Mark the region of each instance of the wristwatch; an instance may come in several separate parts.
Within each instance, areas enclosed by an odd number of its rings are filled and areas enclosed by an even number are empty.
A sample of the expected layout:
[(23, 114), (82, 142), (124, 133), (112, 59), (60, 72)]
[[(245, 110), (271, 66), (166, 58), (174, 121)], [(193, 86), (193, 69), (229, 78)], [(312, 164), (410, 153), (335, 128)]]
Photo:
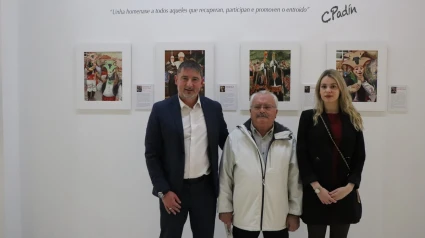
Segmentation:
[(318, 194), (320, 193), (320, 187), (318, 187), (314, 189), (315, 193)]
[(158, 197), (161, 199), (166, 195), (168, 191), (164, 191), (166, 192), (158, 192)]

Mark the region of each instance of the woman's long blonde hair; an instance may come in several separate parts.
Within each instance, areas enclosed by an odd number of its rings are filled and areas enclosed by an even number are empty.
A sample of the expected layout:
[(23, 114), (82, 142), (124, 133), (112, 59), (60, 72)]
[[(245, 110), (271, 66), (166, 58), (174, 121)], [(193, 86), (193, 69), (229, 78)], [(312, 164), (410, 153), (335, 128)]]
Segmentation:
[(315, 109), (315, 113), (313, 117), (314, 125), (318, 124), (318, 117), (323, 113), (324, 109), (324, 103), (320, 95), (320, 87), (322, 79), (327, 76), (333, 78), (336, 82), (340, 91), (340, 94), (338, 100), (338, 104), (341, 111), (345, 113), (349, 116), (351, 122), (356, 130), (363, 130), (363, 122), (360, 114), (355, 108), (352, 103), (352, 99), (349, 93), (345, 82), (343, 78), (340, 73), (336, 70), (332, 69), (326, 69), (321, 75), (318, 80), (316, 84), (315, 93), (316, 102)]

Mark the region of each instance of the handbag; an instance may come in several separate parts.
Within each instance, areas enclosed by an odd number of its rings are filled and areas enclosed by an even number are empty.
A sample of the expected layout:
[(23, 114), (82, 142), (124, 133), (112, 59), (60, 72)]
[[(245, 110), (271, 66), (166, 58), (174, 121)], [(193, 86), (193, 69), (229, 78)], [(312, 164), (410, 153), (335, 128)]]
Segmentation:
[[(352, 209), (353, 215), (353, 219), (351, 222), (354, 224), (359, 222), (362, 216), (362, 205), (359, 192), (358, 189), (355, 189), (355, 196), (351, 196), (351, 198), (350, 202), (352, 206), (353, 210)], [(328, 134), (339, 153), (345, 164), (348, 169), (349, 173), (351, 172), (351, 169), (346, 159), (333, 139), (333, 138), (322, 116), (320, 115), (319, 115), (328, 133)], [(346, 196), (348, 197), (350, 194)]]

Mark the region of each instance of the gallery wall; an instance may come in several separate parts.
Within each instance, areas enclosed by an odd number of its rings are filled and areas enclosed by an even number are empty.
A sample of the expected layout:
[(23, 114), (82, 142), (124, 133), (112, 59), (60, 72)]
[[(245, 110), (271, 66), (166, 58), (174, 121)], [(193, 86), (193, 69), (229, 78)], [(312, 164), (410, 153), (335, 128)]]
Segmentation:
[[(5, 178), (3, 173), (4, 169), (4, 162), (3, 135), (3, 115), (2, 92), (2, 65), (0, 62), (0, 170), (2, 175), (0, 177), (0, 231), (4, 231), (4, 178)], [(2, 35), (1, 26), (1, 17), (0, 20), (0, 40)], [(0, 237), (4, 237), (4, 233), (0, 233)], [(2, 54), (2, 50), (0, 46), (0, 57)], [(0, 14), (2, 7), (0, 3), (0, 5)], [(0, 61), (1, 63), (1, 58)]]
[[(1, 93), (2, 91), (2, 79), (0, 76), (0, 171), (3, 172), (4, 170), (4, 157), (3, 138), (3, 110)], [(3, 173), (0, 177), (0, 231), (4, 231), (4, 181), (5, 177)], [(2, 75), (1, 72), (1, 64), (0, 67), (0, 75)], [(1, 36), (1, 29), (0, 31), (0, 38)], [(1, 13), (1, 8), (0, 11)], [(0, 53), (1, 55), (1, 50)]]
[[(425, 151), (421, 137), (425, 131), (419, 124), (425, 119), (420, 94), (425, 85), (422, 75), (425, 33), (423, 23), (425, 19), (421, 14), (425, 4), (421, 0), (393, 1), (378, 0), (374, 1), (357, 0), (346, 4), (355, 7), (358, 12), (324, 23), (321, 16), (335, 5), (342, 9), (346, 5), (338, 1), (291, 1), (287, 0), (247, 1), (160, 1), (154, 2), (125, 0), (121, 1), (1, 0), (1, 64), (4, 134), (5, 238), (42, 238), (49, 237), (62, 238), (157, 237), (159, 230), (158, 200), (151, 195), (151, 186), (144, 158), (144, 138), (149, 111), (137, 110), (77, 110), (74, 98), (76, 77), (75, 68), (75, 50), (79, 43), (132, 43), (132, 83), (154, 84), (157, 79), (155, 75), (155, 43), (160, 42), (213, 42), (215, 46), (214, 77), (216, 83), (240, 84), (239, 47), (243, 41), (294, 41), (300, 44), (300, 83), (314, 83), (326, 66), (326, 43), (330, 41), (384, 41), (389, 52), (386, 67), (388, 85), (394, 84), (409, 85), (408, 111), (404, 113), (376, 112), (363, 112), (367, 156), (361, 189), (364, 211), (362, 222), (353, 226), (349, 237), (387, 238), (406, 237), (422, 237), (421, 221), (424, 217), (421, 205), (425, 195), (421, 188), (425, 179), (423, 155)], [(232, 8), (236, 7), (259, 8), (306, 8), (305, 12), (263, 13), (197, 13), (113, 14), (120, 10), (215, 8)], [(277, 120), (296, 132), (301, 108), (297, 111), (280, 111)], [(250, 117), (246, 111), (226, 111), (224, 115), (230, 131)], [(225, 237), (222, 224), (217, 218), (216, 237)], [(297, 238), (306, 237), (306, 228), (304, 224), (292, 237)], [(184, 237), (191, 237), (189, 224), (185, 224)]]
[[(3, 114), (2, 93), (2, 67), (0, 62), (0, 171), (3, 172), (4, 170), (3, 141)], [(0, 178), (0, 230), (3, 231), (4, 229), (4, 176), (3, 174)], [(0, 21), (0, 40), (2, 35), (1, 26), (1, 18)], [(2, 54), (1, 47), (0, 49), (0, 57)], [(0, 14), (1, 12), (1, 3), (0, 5)], [(0, 236), (3, 237), (3, 234)], [(1, 63), (1, 58), (0, 61)]]
[(19, 150), (20, 146), (19, 135), (20, 118), (19, 95), (18, 59), (19, 50), (18, 52), (19, 42), (18, 34), (19, 28), (19, 5), (18, 1), (8, 0), (0, 0), (0, 58), (1, 98), (3, 133), (2, 137), (3, 143), (3, 147), (1, 153), (3, 156), (2, 166), (0, 171), (1, 177), (0, 182), (2, 183), (0, 193), (3, 211), (1, 214), (2, 219), (0, 233), (0, 237), (15, 237), (20, 238), (22, 233), (21, 219), (20, 180), (20, 163)]

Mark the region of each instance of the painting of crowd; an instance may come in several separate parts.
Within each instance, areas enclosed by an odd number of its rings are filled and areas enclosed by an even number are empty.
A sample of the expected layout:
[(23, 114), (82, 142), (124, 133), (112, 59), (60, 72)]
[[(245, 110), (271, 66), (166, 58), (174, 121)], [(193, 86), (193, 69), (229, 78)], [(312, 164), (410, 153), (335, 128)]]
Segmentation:
[(84, 52), (84, 79), (85, 85), (84, 89), (85, 101), (122, 101), (122, 52)]
[(277, 97), (279, 101), (290, 101), (291, 79), (291, 50), (250, 50), (249, 73), (249, 94), (250, 96), (256, 92), (263, 90), (266, 90), (274, 93)]
[(169, 51), (168, 49), (165, 53), (165, 59), (164, 63), (165, 67), (165, 98), (172, 96), (177, 94), (177, 85), (175, 84), (175, 80), (177, 73), (178, 68), (183, 61), (191, 60), (196, 62), (200, 65), (202, 70), (201, 75), (203, 79), (203, 85), (200, 92), (200, 95), (205, 96), (205, 50), (175, 50)]

